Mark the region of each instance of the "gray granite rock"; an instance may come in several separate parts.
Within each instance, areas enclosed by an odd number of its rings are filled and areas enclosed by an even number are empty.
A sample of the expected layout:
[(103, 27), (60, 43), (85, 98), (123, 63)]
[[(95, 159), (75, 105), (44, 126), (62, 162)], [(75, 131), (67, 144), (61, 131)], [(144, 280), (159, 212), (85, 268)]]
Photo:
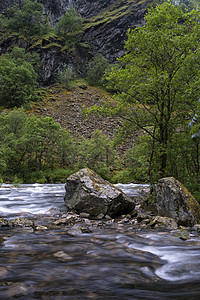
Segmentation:
[(188, 226), (192, 226), (200, 221), (200, 206), (193, 196), (191, 194), (179, 181), (172, 177), (163, 178), (158, 181), (156, 188), (156, 202), (158, 213), (158, 215), (168, 217), (174, 219), (178, 225)]
[(102, 178), (90, 169), (86, 168), (68, 177), (65, 187), (66, 191), (65, 199), (65, 203), (68, 209), (73, 209), (79, 213), (88, 213), (91, 217), (95, 217), (101, 214), (105, 216), (106, 215), (113, 217), (128, 213), (134, 210), (135, 204), (133, 200), (122, 192), (121, 190)]

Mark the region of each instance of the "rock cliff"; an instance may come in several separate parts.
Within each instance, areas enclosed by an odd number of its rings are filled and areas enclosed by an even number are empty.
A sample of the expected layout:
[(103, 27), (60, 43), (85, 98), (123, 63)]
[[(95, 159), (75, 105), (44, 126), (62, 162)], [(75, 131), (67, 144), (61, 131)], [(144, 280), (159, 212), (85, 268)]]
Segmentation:
[[(144, 24), (144, 15), (147, 10), (154, 2), (149, 0), (78, 0), (37, 0), (44, 5), (45, 13), (48, 14), (52, 24), (56, 23), (66, 11), (70, 7), (74, 7), (84, 20), (84, 32), (82, 38), (83, 43), (87, 42), (90, 46), (87, 50), (82, 48), (77, 52), (70, 59), (66, 57), (66, 53), (61, 52), (59, 47), (54, 47), (54, 49), (46, 48), (39, 51), (44, 65), (44, 71), (42, 75), (42, 80), (46, 85), (52, 76), (52, 74), (59, 70), (61, 65), (71, 64), (77, 67), (77, 63), (80, 59), (79, 65), (83, 65), (83, 61), (91, 58), (91, 55), (102, 54), (112, 62), (123, 53), (124, 42), (128, 28), (134, 28)], [(17, 2), (20, 4), (22, 0), (6, 0), (0, 2), (0, 13), (5, 13), (7, 7)], [(0, 41), (0, 54), (7, 51), (11, 47), (12, 39), (8, 40), (2, 46), (2, 41)]]

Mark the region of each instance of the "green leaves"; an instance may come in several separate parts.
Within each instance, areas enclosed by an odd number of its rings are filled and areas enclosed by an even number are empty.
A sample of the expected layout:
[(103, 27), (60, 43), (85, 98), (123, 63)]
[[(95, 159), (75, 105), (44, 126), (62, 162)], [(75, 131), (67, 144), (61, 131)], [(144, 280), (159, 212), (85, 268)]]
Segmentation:
[(36, 80), (37, 76), (32, 64), (28, 61), (26, 59), (25, 51), (14, 48), (13, 52), (10, 54), (6, 54), (1, 56), (0, 65), (0, 105), (7, 107), (12, 107), (14, 106), (19, 107), (24, 104), (30, 101), (34, 95), (37, 85)]
[[(200, 95), (200, 78), (199, 67), (200, 55), (199, 42), (200, 34), (199, 11), (184, 12), (181, 8), (165, 2), (161, 5), (150, 9), (146, 17), (146, 25), (129, 31), (127, 40), (125, 44), (126, 54), (118, 59), (119, 65), (118, 69), (112, 68), (111, 72), (107, 74), (107, 79), (110, 87), (118, 91), (118, 99), (123, 105), (122, 117), (125, 121), (124, 126), (131, 126), (141, 129), (152, 138), (152, 153), (157, 163), (160, 176), (165, 175), (166, 168), (168, 161), (168, 145), (177, 129), (184, 126), (183, 115), (187, 117), (188, 113), (195, 104)], [(153, 151), (156, 146), (157, 151)]]
[(42, 14), (43, 8), (44, 8), (42, 4), (37, 2), (37, 0), (33, 1), (29, 0), (23, 0), (21, 5), (17, 4), (14, 5), (9, 8), (6, 13), (8, 20), (7, 28), (10, 30), (26, 37), (35, 36), (40, 36), (45, 34), (48, 30), (48, 25)]
[(45, 117), (27, 116), (23, 108), (15, 109), (9, 113), (3, 112), (0, 116), (0, 175), (6, 180), (12, 181), (15, 175), (24, 182), (31, 182), (40, 179), (44, 182), (58, 178), (61, 180), (61, 173), (64, 176), (74, 170), (87, 166), (92, 168), (101, 175), (108, 179), (109, 176), (110, 166), (114, 164), (116, 154), (114, 150), (112, 141), (100, 131), (95, 131), (91, 139), (84, 139), (74, 140), (67, 129), (62, 129), (59, 123), (55, 122), (53, 118)]
[(61, 37), (62, 37), (67, 40), (71, 39), (72, 40), (76, 40), (78, 36), (76, 36), (82, 32), (82, 19), (75, 9), (71, 8), (69, 8), (66, 12), (64, 16), (62, 17), (61, 18), (56, 25), (55, 30), (56, 34)]

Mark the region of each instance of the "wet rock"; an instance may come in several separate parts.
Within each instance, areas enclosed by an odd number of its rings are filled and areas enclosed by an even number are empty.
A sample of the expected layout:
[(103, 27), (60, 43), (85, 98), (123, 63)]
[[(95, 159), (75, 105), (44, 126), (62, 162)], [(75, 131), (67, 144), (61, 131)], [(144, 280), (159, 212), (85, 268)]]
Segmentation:
[(197, 224), (193, 226), (192, 230), (197, 231), (199, 234), (200, 232), (200, 224)]
[(178, 181), (172, 177), (167, 178), (163, 178), (158, 181), (156, 188), (156, 201), (158, 213), (159, 215), (171, 218), (176, 221), (178, 225), (188, 226), (192, 226), (200, 221), (200, 206), (198, 203), (188, 190)]
[(81, 227), (81, 232), (84, 233), (92, 233), (92, 230), (87, 226), (85, 227)]
[(190, 234), (188, 230), (184, 229), (180, 230), (180, 232), (178, 233), (178, 237), (182, 240), (186, 240), (190, 239)]
[(51, 227), (52, 225), (55, 226), (71, 225), (72, 225), (76, 224), (74, 223), (82, 222), (82, 218), (81, 220), (79, 217), (71, 215), (67, 216), (67, 217), (56, 220), (51, 223)]
[(11, 220), (9, 219), (0, 218), (0, 227), (7, 228), (12, 228), (19, 227), (26, 228), (26, 227), (35, 229), (35, 225), (33, 221), (29, 219), (25, 218), (16, 218)]
[(90, 216), (90, 214), (86, 213), (80, 213), (80, 217), (83, 218), (89, 218)]
[(4, 237), (2, 236), (0, 236), (0, 246), (4, 241)]
[(63, 251), (60, 251), (53, 254), (53, 256), (57, 258), (65, 261), (68, 260), (72, 260), (72, 257), (68, 255), (68, 254)]
[(128, 213), (134, 210), (135, 205), (134, 200), (130, 198), (126, 195), (118, 188), (114, 186), (107, 181), (103, 179), (93, 171), (87, 168), (85, 168), (74, 174), (68, 177), (65, 187), (66, 191), (65, 199), (65, 203), (68, 209), (73, 209), (79, 213), (88, 213), (92, 217), (96, 217), (101, 214), (104, 216), (107, 215), (113, 217)]
[(37, 225), (36, 228), (36, 230), (39, 230), (37, 231), (42, 230), (47, 230), (49, 228), (43, 225)]
[(150, 227), (155, 228), (164, 228), (177, 229), (178, 227), (177, 223), (171, 218), (159, 216), (155, 216), (157, 217), (153, 217), (149, 224)]

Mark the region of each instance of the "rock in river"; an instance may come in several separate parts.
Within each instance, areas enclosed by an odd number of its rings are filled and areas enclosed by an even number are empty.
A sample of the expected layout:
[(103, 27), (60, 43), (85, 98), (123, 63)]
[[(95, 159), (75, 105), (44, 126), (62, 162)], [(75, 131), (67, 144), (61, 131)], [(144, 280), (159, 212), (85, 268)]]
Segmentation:
[(200, 223), (200, 206), (193, 196), (191, 194), (179, 181), (172, 177), (163, 178), (158, 181), (156, 189), (156, 194), (157, 194), (156, 198), (158, 214), (165, 217), (169, 217), (175, 220), (178, 225), (188, 226), (192, 226), (196, 223)]
[(65, 187), (66, 191), (65, 199), (65, 203), (68, 209), (73, 209), (79, 213), (89, 213), (91, 217), (95, 217), (101, 214), (104, 216), (107, 215), (113, 217), (128, 213), (134, 210), (135, 205), (134, 200), (129, 197), (123, 193), (120, 189), (111, 184), (107, 181), (103, 179), (93, 171), (87, 168), (85, 168), (72, 175), (68, 177)]

